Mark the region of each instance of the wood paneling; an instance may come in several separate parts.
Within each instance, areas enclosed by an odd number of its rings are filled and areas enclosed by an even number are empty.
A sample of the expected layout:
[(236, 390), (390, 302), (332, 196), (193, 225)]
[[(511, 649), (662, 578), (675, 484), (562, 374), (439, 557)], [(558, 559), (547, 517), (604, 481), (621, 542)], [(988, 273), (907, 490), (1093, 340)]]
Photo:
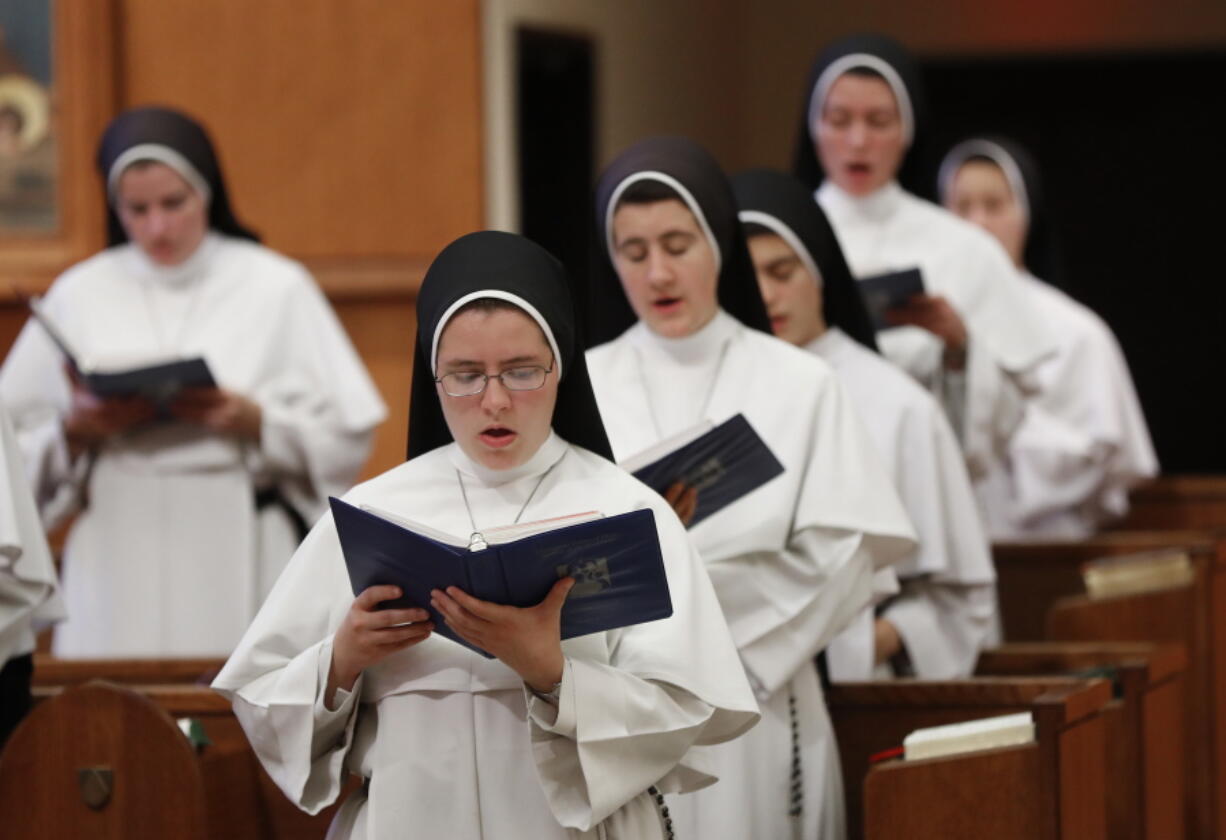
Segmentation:
[(481, 225), (480, 47), (477, 0), (353, 0), (303, 3), (298, 0), (209, 0), (121, 0), (120, 99), (125, 106), (158, 102), (181, 106), (206, 121), (218, 147), (239, 215), (264, 235), (269, 245), (297, 257), (429, 257), (452, 239)]

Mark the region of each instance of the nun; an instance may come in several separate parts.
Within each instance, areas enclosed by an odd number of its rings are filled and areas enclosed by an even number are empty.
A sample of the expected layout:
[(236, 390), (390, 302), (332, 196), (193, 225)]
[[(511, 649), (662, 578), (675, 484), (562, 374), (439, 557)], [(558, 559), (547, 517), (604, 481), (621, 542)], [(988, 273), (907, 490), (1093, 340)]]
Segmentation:
[(959, 437), (973, 480), (980, 481), (999, 459), (1016, 428), (1033, 387), (1027, 376), (1054, 348), (1051, 337), (1021, 287), (1005, 253), (991, 237), (948, 212), (905, 191), (898, 181), (900, 170), (910, 165), (923, 128), (924, 104), (915, 67), (900, 44), (878, 36), (857, 36), (834, 43), (817, 58), (809, 79), (797, 147), (795, 173), (815, 194), (837, 235), (848, 264), (857, 280), (887, 272), (920, 268), (927, 293), (890, 313), (894, 326), (878, 336), (881, 351), (935, 394)]
[(831, 679), (837, 682), (899, 675), (944, 680), (970, 675), (980, 649), (991, 640), (997, 624), (994, 570), (971, 484), (956, 438), (933, 396), (877, 353), (871, 321), (827, 219), (806, 188), (791, 176), (759, 169), (731, 179), (757, 277), (775, 335), (820, 357), (832, 367), (863, 421), (919, 536), (917, 548), (892, 570), (901, 581), (901, 592), (891, 593), (890, 571), (878, 572), (878, 594), (884, 599), (831, 643), (826, 655)]
[(945, 157), (939, 170), (938, 189), (945, 208), (993, 235), (1009, 254), (1027, 296), (1057, 337), (1056, 352), (1043, 361), (1034, 374), (1039, 388), (1009, 449), (1008, 470), (997, 470), (981, 489), (992, 535), (1000, 540), (1085, 538), (1128, 511), (1128, 489), (1158, 473), (1158, 462), (1123, 352), (1108, 325), (1092, 310), (1035, 276), (1035, 271), (1053, 272), (1055, 259), (1036, 166), (1027, 151), (1005, 139), (973, 138), (956, 145)]
[(754, 724), (758, 712), (709, 578), (675, 513), (659, 496), (614, 465), (592, 391), (562, 265), (542, 248), (515, 234), (487, 231), (464, 236), (444, 249), (428, 270), (417, 302), (417, 328), (407, 462), (354, 488), (345, 498), (354, 505), (369, 504), (458, 536), (489, 527), (595, 510), (611, 515), (647, 508), (654, 513), (674, 611), (670, 618), (559, 642), (559, 613), (572, 579), (561, 580), (541, 603), (526, 610), (480, 601), (457, 589), (434, 593), (435, 604), (457, 634), (496, 656), (491, 660), (432, 632), (424, 609), (373, 611), (376, 604), (399, 594), (393, 587), (373, 587), (353, 597), (333, 519), (325, 514), (301, 546), (214, 687), (229, 697), (264, 766), (290, 799), (313, 814), (335, 800), (350, 772), (366, 780), (338, 813), (329, 838), (386, 838), (412, 836), (470, 838), (663, 838), (673, 836), (662, 793), (687, 791), (714, 781), (700, 765), (687, 761), (689, 747), (732, 739)]
[(52, 557), (27, 481), (21, 457), (7, 413), (0, 404), (0, 751), (13, 730), (28, 711), (31, 704), (30, 688), (37, 631), (63, 618), (63, 606), (58, 594), (57, 579)]
[[(606, 342), (588, 352), (596, 396), (615, 456), (623, 460), (705, 420), (718, 423), (741, 413), (784, 465), (784, 473), (692, 527), (690, 534), (709, 571), (745, 669), (762, 709), (762, 722), (744, 738), (701, 752), (721, 781), (717, 786), (673, 801), (679, 836), (710, 838), (842, 837), (845, 829), (838, 755), (814, 660), (832, 638), (870, 603), (873, 573), (898, 561), (914, 547), (914, 533), (872, 444), (833, 373), (823, 361), (772, 336), (725, 174), (703, 148), (681, 137), (645, 139), (625, 151), (606, 169), (597, 186), (596, 221), (603, 246), (589, 288), (588, 310), (595, 337)], [(695, 489), (675, 486), (668, 493), (685, 519), (694, 512)]]
[(55, 632), (54, 652), (66, 657), (223, 656), (232, 651), (309, 523), (322, 513), (328, 495), (350, 487), (368, 453), (374, 429), (385, 416), (385, 407), (335, 315), (304, 268), (264, 247), (234, 216), (215, 153), (203, 128), (183, 113), (150, 106), (123, 112), (102, 136), (97, 160), (107, 191), (110, 247), (59, 276), (43, 300), (43, 309), (69, 343), (83, 369), (111, 370), (198, 356), (205, 358), (218, 387), (184, 389), (159, 407), (140, 397), (100, 399), (82, 385), (40, 323), (28, 321), (0, 371), (0, 398), (11, 414), (43, 522), (49, 530), (72, 518), (64, 550), (64, 593), (70, 618)]

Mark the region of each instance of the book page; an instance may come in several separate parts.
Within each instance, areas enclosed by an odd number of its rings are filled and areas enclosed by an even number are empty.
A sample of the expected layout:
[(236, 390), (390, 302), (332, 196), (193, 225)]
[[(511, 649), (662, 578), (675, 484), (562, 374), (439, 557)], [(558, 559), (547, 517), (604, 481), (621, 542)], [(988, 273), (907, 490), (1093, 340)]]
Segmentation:
[(486, 529), (481, 532), (489, 544), (505, 544), (540, 533), (602, 519), (605, 515), (598, 511), (588, 511), (524, 523), (513, 524)]
[(665, 439), (654, 445), (618, 463), (618, 465), (628, 472), (633, 473), (692, 442), (713, 429), (715, 425), (709, 420), (705, 420), (693, 426)]
[(467, 540), (431, 527), (413, 520), (367, 504), (362, 504), (359, 509), (377, 516), (401, 527), (440, 543), (465, 549), (469, 544)]

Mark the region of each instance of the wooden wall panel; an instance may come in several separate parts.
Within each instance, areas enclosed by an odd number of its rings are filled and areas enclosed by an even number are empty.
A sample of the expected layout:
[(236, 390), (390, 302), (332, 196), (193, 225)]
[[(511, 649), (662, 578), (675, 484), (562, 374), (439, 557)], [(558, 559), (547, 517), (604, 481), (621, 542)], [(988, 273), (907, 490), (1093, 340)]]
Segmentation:
[(388, 418), (378, 430), (372, 453), (362, 474), (363, 478), (371, 477), (404, 461), (405, 457), (413, 346), (416, 328), (415, 301), (410, 295), (397, 298), (390, 298), (338, 301), (337, 312), (376, 384), (388, 408)]
[(480, 49), (478, 0), (333, 0), (305, 3), (300, 0), (121, 0), (120, 5), (120, 104), (167, 103), (183, 107), (206, 120), (220, 149), (238, 213), (264, 235), (269, 245), (299, 258), (429, 257), (450, 240), (481, 225)]

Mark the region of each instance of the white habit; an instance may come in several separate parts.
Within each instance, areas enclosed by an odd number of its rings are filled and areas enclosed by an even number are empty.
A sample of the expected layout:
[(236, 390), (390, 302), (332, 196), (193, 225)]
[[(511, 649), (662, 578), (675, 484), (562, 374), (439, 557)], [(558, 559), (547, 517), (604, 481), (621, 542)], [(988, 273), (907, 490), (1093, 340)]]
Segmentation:
[(10, 411), (44, 523), (49, 527), (76, 513), (64, 552), (64, 591), (70, 618), (56, 631), (54, 652), (70, 657), (226, 655), (233, 649), (298, 541), (286, 513), (274, 505), (256, 512), (255, 491), (274, 487), (310, 523), (323, 511), (327, 497), (349, 487), (367, 456), (373, 430), (385, 415), (384, 406), (334, 313), (303, 267), (257, 244), (210, 233), (186, 263), (169, 269), (156, 266), (134, 245), (115, 246), (77, 265), (58, 278), (43, 303), (85, 368), (107, 370), (196, 355), (205, 357), (219, 385), (256, 401), (263, 413), (260, 444), (244, 443), (183, 423), (163, 423), (137, 429), (104, 443), (94, 455), (70, 459), (62, 429), (71, 396), (62, 355), (38, 324), (28, 321), (0, 372), (0, 397)]
[(677, 517), (657, 495), (606, 460), (552, 436), (525, 465), (499, 472), (472, 463), (454, 443), (435, 449), (353, 489), (345, 498), (354, 505), (369, 504), (459, 536), (472, 531), (456, 473), (462, 471), (477, 528), (508, 524), (527, 502), (523, 520), (531, 521), (595, 509), (610, 515), (648, 507), (655, 513), (675, 613), (667, 619), (563, 641), (566, 663), (557, 707), (529, 692), (513, 670), (436, 635), (367, 669), (334, 712), (326, 710), (322, 701), (334, 632), (354, 600), (332, 517), (325, 516), (302, 544), (214, 686), (229, 697), (264, 766), (291, 800), (313, 814), (336, 799), (348, 771), (369, 778), (368, 792), (350, 797), (333, 824), (330, 838), (447, 838), (651, 840), (664, 837), (661, 819), (647, 787), (679, 792), (712, 782), (702, 767), (682, 762), (691, 745), (732, 739), (754, 723), (757, 710), (708, 578)]
[(36, 632), (63, 618), (63, 607), (57, 591), (56, 573), (49, 548), (29, 488), (14, 434), (6, 411), (0, 405), (0, 668), (11, 659), (33, 653), (36, 645)]
[[(880, 615), (897, 627), (915, 676), (926, 679), (953, 679), (971, 674), (979, 651), (992, 637), (997, 627), (995, 579), (989, 548), (963, 457), (950, 426), (935, 399), (902, 371), (834, 327), (806, 347), (831, 365), (852, 401), (891, 476), (919, 538), (917, 549), (892, 569), (901, 581), (901, 592), (891, 598)], [(856, 626), (837, 637), (826, 652), (831, 678), (836, 681), (865, 680), (873, 675), (872, 610)]]
[(918, 327), (895, 327), (877, 335), (883, 353), (917, 379), (941, 401), (960, 440), (974, 481), (978, 481), (1002, 456), (1020, 421), (1031, 386), (1024, 376), (1055, 348), (1048, 331), (1025, 292), (1004, 250), (987, 233), (935, 205), (909, 194), (894, 181), (866, 197), (854, 197), (827, 180), (816, 192), (816, 199), (829, 217), (852, 273), (859, 278), (889, 271), (920, 267), (928, 293), (945, 296), (961, 315), (969, 335), (965, 371), (954, 375), (942, 364), (943, 342)]
[(1032, 302), (1057, 337), (1056, 352), (1043, 361), (1033, 374), (1039, 391), (1028, 403), (1024, 417), (1009, 446), (1008, 462), (997, 465), (979, 486), (993, 540), (1080, 539), (1095, 533), (1104, 524), (1127, 513), (1129, 487), (1158, 473), (1158, 463), (1124, 355), (1109, 327), (1092, 310), (1025, 272), (1020, 279)]
[(782, 838), (792, 836), (791, 800), (792, 746), (789, 699), (796, 703), (803, 777), (802, 837), (842, 837), (844, 814), (837, 748), (814, 664), (815, 655), (869, 602), (873, 571), (896, 561), (914, 546), (914, 533), (871, 443), (829, 368), (816, 357), (773, 337), (748, 329), (721, 310), (707, 326), (684, 339), (661, 339), (640, 322), (613, 341), (587, 353), (595, 393), (615, 455), (623, 460), (705, 419), (719, 423), (741, 412), (782, 463), (786, 472), (701, 523), (689, 532), (709, 571), (744, 666), (762, 707), (762, 722), (747, 735), (728, 744), (701, 750), (721, 782), (697, 794), (670, 799), (680, 838)]

